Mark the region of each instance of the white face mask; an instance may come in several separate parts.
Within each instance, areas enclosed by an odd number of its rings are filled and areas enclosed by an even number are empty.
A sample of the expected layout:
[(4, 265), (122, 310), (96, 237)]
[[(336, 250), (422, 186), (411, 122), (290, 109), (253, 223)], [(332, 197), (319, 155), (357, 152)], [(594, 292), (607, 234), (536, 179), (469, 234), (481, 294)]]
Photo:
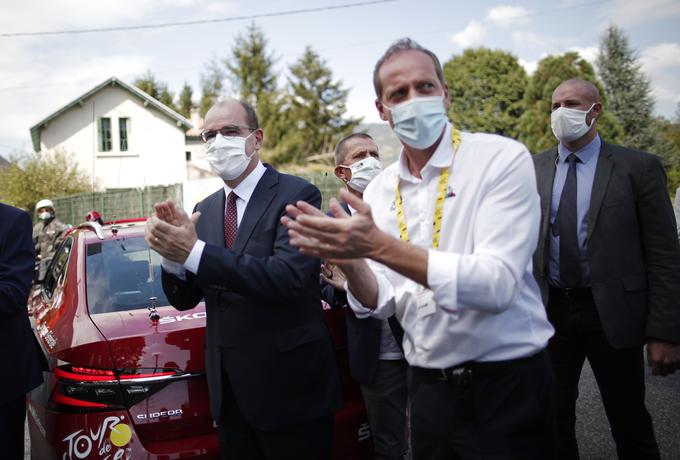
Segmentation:
[(43, 221), (46, 221), (52, 218), (52, 213), (51, 213), (48, 211), (44, 211), (38, 215), (39, 219)]
[(437, 96), (417, 97), (396, 105), (391, 108), (383, 104), (383, 106), (392, 113), (393, 130), (400, 140), (411, 147), (418, 149), (424, 149), (433, 145), (442, 132), (447, 120), (446, 110), (444, 106), (443, 95)]
[(252, 156), (256, 150), (253, 151), (250, 156), (246, 154), (245, 147), (246, 141), (251, 134), (246, 137), (231, 137), (227, 138), (218, 133), (215, 138), (206, 149), (206, 157), (214, 173), (224, 180), (232, 180), (238, 178), (247, 168)]
[(551, 113), (551, 124), (552, 130), (556, 138), (563, 142), (572, 142), (584, 136), (589, 131), (596, 119), (594, 117), (589, 126), (586, 122), (586, 116), (591, 111), (595, 104), (594, 104), (586, 111), (564, 107), (560, 107)]
[(350, 169), (352, 174), (350, 180), (346, 183), (349, 187), (361, 193), (363, 193), (368, 185), (382, 170), (381, 162), (374, 157), (368, 155), (368, 157), (356, 162), (349, 166), (339, 165), (342, 167)]

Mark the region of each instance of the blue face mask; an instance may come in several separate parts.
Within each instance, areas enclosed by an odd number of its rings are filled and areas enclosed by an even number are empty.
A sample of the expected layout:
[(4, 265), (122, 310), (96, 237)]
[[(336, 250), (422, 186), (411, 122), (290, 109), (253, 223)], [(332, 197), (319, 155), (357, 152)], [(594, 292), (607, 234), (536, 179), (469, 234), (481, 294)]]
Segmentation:
[(392, 113), (393, 131), (402, 142), (416, 149), (423, 150), (433, 145), (444, 129), (447, 119), (446, 111), (442, 95), (426, 97), (417, 97), (396, 105), (391, 108), (383, 104), (383, 107)]

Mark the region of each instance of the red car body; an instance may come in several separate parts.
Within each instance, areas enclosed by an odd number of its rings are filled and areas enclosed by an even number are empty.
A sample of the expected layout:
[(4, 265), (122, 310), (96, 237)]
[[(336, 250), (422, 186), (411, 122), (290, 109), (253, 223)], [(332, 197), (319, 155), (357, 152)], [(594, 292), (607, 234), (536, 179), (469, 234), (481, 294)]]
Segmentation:
[[(142, 459), (219, 458), (219, 445), (215, 425), (210, 414), (204, 362), (206, 312), (203, 303), (189, 311), (181, 312), (168, 305), (160, 284), (160, 256), (148, 248), (143, 238), (144, 219), (134, 221), (120, 221), (113, 225), (84, 224), (70, 233), (58, 250), (42, 283), (34, 289), (29, 300), (29, 309), (35, 321), (35, 333), (49, 363), (44, 383), (29, 394), (27, 415), (31, 441), (31, 457), (37, 459)], [(360, 391), (348, 373), (344, 310), (325, 310), (325, 317), (335, 345), (342, 380), (345, 405), (336, 415), (333, 456), (335, 460), (372, 458), (372, 443)]]

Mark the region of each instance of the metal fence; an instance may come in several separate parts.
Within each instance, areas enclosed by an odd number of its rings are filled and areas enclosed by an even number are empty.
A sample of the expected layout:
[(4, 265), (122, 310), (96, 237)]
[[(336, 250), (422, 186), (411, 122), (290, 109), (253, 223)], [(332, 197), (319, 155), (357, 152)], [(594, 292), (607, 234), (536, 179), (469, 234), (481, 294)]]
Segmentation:
[[(166, 186), (156, 186), (139, 189), (124, 189), (110, 190), (105, 192), (85, 193), (52, 199), (58, 217), (62, 222), (75, 225), (83, 221), (86, 214), (93, 209), (100, 212), (105, 220), (145, 217), (153, 214), (153, 204), (167, 199), (172, 199), (178, 203), (182, 203), (182, 183)], [(322, 196), (322, 210), (327, 211), (330, 197), (337, 197), (338, 192), (342, 185), (333, 174), (317, 173), (299, 175), (320, 188)]]
[(83, 221), (87, 213), (93, 209), (99, 211), (105, 220), (136, 218), (149, 216), (153, 211), (153, 203), (168, 199), (172, 199), (180, 203), (182, 202), (182, 183), (166, 186), (153, 186), (140, 189), (118, 189), (95, 193), (85, 193), (52, 199), (59, 220), (65, 223), (75, 225)]

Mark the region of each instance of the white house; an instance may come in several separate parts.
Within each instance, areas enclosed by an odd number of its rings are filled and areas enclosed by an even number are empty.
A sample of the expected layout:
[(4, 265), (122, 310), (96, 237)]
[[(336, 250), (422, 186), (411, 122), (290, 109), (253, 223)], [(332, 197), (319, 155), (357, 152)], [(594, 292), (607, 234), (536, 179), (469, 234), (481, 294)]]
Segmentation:
[(190, 121), (143, 91), (116, 78), (112, 77), (39, 122), (30, 129), (33, 145), (36, 151), (62, 150), (71, 155), (81, 170), (90, 177), (94, 176), (99, 189), (138, 187), (179, 183), (194, 178), (203, 176), (202, 169), (192, 165), (192, 157), (202, 156), (202, 146)]

